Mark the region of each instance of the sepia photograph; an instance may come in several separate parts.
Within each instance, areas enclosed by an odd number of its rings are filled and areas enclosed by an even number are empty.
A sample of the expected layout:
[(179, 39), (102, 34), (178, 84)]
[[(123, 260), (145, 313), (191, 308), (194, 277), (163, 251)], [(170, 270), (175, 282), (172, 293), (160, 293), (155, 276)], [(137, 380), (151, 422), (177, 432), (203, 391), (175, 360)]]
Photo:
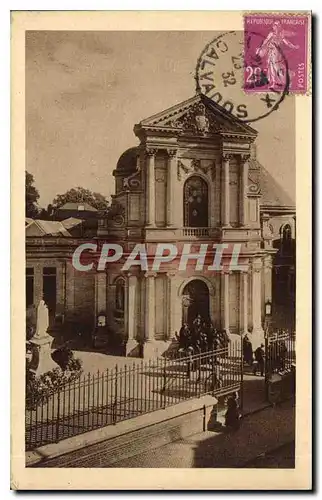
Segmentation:
[[(298, 395), (307, 373), (296, 369), (307, 354), (298, 347), (304, 330), (298, 331), (299, 285), (297, 275), (298, 212), (308, 200), (298, 201), (298, 168), (309, 173), (311, 165), (298, 162), (298, 102), (310, 101), (310, 12), (242, 12), (227, 30), (217, 22), (214, 29), (175, 29), (143, 29), (65, 29), (66, 23), (53, 29), (35, 28), (35, 21), (23, 31), (24, 45), (25, 161), (19, 165), (20, 180), (24, 175), (25, 204), (24, 208), (25, 240), (20, 269), (25, 269), (19, 286), (25, 310), (19, 343), (25, 345), (24, 390), (20, 404), (24, 436), (21, 452), (28, 475), (37, 469), (76, 469), (115, 468), (120, 478), (130, 469), (156, 469), (155, 486), (159, 488), (157, 469), (218, 469), (260, 469), (262, 477), (273, 472), (296, 474), (299, 452), (297, 411), (304, 406)], [(310, 225), (310, 217), (304, 214), (304, 225)], [(309, 382), (303, 394), (310, 398)], [(302, 479), (308, 489), (308, 471)], [(303, 440), (310, 449), (308, 433)], [(228, 480), (226, 489), (236, 488)], [(285, 487), (294, 488), (290, 478)]]

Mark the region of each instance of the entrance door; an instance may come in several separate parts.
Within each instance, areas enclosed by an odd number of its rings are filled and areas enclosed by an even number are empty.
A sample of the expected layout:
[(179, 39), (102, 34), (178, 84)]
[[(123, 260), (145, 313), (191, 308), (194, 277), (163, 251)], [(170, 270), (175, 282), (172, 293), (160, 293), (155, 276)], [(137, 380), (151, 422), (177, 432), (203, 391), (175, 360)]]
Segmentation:
[(209, 293), (208, 286), (202, 281), (197, 279), (188, 283), (185, 287), (183, 291), (183, 321), (191, 325), (196, 317), (200, 314), (202, 320), (208, 322), (210, 321), (209, 304)]

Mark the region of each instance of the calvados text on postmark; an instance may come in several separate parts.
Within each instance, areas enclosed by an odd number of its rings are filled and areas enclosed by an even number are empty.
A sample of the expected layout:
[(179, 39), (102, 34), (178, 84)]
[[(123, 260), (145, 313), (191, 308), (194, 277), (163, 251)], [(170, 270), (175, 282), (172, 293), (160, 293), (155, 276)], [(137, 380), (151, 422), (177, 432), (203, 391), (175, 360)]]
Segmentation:
[(278, 110), (288, 91), (287, 78), (284, 87), (275, 92), (267, 88), (264, 94), (255, 92), (247, 94), (244, 90), (244, 75), (245, 71), (244, 52), (244, 31), (231, 31), (220, 33), (211, 40), (205, 47), (201, 53), (197, 62), (196, 73), (197, 90), (221, 106), (227, 111), (242, 121), (250, 123), (266, 117), (274, 111)]
[(244, 77), (243, 86), (246, 93), (252, 93), (283, 92), (283, 89), (287, 88), (288, 93), (301, 94), (307, 94), (309, 86), (309, 34), (310, 14), (280, 13), (252, 13), (244, 15)]

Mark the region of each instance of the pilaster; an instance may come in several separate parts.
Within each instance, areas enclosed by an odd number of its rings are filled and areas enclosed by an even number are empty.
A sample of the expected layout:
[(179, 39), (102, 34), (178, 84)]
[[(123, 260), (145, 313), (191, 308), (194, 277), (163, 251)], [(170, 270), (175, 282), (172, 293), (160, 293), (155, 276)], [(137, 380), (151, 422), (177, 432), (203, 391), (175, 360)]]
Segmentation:
[(230, 165), (230, 161), (232, 158), (232, 154), (223, 154), (223, 164), (222, 187), (223, 202), (222, 217), (222, 224), (226, 227), (230, 227), (230, 171), (229, 173)]
[(153, 227), (155, 226), (155, 155), (157, 151), (156, 149), (147, 148), (146, 153), (146, 194), (147, 198), (146, 211), (146, 225)]
[(177, 219), (177, 213), (175, 199), (175, 187), (177, 171), (177, 151), (174, 149), (168, 149), (168, 163), (167, 168), (168, 166), (167, 189), (167, 226), (178, 226)]
[(248, 199), (247, 195), (248, 187), (248, 180), (249, 164), (248, 162), (250, 155), (241, 154), (240, 159), (240, 190), (240, 224), (243, 226), (247, 226), (249, 222), (248, 209)]

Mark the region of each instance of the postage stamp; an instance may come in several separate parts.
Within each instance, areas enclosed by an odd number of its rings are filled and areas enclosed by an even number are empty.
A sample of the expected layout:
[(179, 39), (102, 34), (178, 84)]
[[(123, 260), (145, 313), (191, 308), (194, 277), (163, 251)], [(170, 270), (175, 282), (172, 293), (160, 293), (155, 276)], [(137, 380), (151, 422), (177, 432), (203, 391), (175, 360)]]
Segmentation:
[(310, 66), (308, 53), (309, 43), (308, 35), (309, 29), (309, 15), (279, 14), (255, 14), (244, 15), (244, 79), (243, 86), (245, 91), (249, 93), (265, 92), (269, 91), (276, 92), (281, 92), (285, 91), (298, 94), (306, 94), (309, 87), (309, 70)]
[(284, 100), (288, 90), (286, 84), (277, 92), (270, 89), (266, 86), (264, 94), (256, 92), (244, 92), (244, 36), (243, 31), (229, 31), (219, 33), (212, 39), (207, 44), (203, 49), (197, 61), (195, 77), (198, 90), (204, 95), (222, 107), (241, 121), (248, 123), (256, 122), (268, 116), (273, 112), (278, 110)]

